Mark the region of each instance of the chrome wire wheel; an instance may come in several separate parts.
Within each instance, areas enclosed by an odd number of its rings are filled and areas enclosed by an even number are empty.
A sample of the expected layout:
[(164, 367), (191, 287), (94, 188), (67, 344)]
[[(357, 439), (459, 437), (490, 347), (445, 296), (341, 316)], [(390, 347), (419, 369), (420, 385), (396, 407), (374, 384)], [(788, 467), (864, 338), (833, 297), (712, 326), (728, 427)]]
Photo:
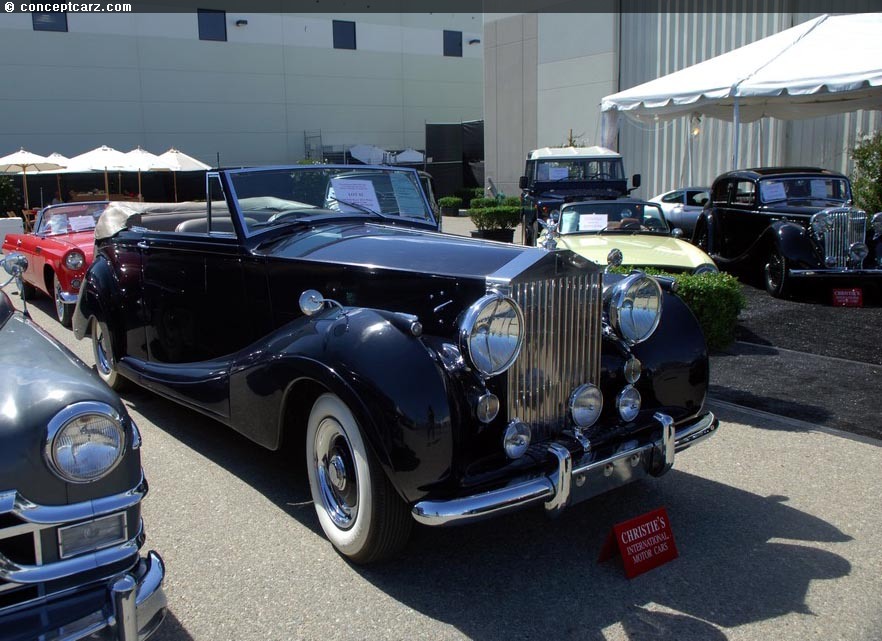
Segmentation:
[(336, 526), (342, 529), (350, 529), (358, 515), (358, 480), (356, 466), (350, 443), (339, 422), (334, 417), (326, 417), (320, 422), (316, 431), (313, 462), (321, 496), (323, 508)]
[(54, 274), (54, 301), (57, 318), (64, 327), (70, 327), (72, 316), (72, 308), (73, 306), (64, 302), (62, 296), (63, 290), (57, 274)]

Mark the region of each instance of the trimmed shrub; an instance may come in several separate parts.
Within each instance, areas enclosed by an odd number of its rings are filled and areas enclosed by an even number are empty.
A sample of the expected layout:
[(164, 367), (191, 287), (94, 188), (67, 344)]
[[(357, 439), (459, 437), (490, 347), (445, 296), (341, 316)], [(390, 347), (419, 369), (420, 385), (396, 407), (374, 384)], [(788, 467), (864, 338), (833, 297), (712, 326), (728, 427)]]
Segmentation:
[[(686, 273), (673, 274), (650, 268), (638, 268), (650, 275), (672, 278), (677, 282), (677, 294), (689, 307), (701, 326), (709, 349), (722, 349), (734, 341), (734, 333), (740, 311), (746, 307), (746, 301), (739, 282), (733, 275), (725, 273), (705, 273), (697, 275)], [(614, 273), (629, 274), (633, 268), (624, 266), (612, 269)]]
[(494, 198), (478, 197), (472, 199), (469, 208), (471, 209), (488, 208), (500, 206), (500, 202)]
[(521, 212), (519, 207), (494, 206), (469, 209), (469, 215), (473, 223), (478, 230), (503, 229), (511, 229), (517, 226), (520, 222)]
[(502, 206), (510, 206), (521, 207), (521, 202), (520, 197), (516, 196), (510, 196), (502, 198)]
[(449, 196), (438, 199), (438, 205), (443, 208), (456, 209), (458, 210), (462, 205), (463, 202), (461, 198), (454, 196)]
[(480, 187), (473, 188), (461, 188), (455, 191), (455, 195), (461, 198), (466, 208), (474, 207), (471, 203), (472, 199), (484, 197), (484, 190)]

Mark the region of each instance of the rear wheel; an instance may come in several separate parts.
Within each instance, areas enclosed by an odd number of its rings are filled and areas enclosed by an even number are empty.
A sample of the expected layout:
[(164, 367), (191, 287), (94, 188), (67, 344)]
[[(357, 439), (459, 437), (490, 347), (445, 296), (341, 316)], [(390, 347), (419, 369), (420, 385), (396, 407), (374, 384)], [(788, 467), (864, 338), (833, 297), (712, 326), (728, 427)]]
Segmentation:
[(91, 336), (93, 352), (97, 373), (111, 389), (118, 391), (124, 387), (125, 379), (117, 370), (115, 358), (113, 352), (111, 337), (106, 324), (93, 319), (91, 329)]
[(780, 252), (777, 248), (773, 248), (770, 253), (764, 268), (764, 282), (767, 292), (772, 296), (778, 298), (783, 298), (789, 293), (790, 287), (790, 280), (788, 276), (788, 267), (787, 260)]
[(338, 551), (355, 563), (370, 563), (392, 556), (406, 544), (412, 525), (412, 519), (406, 506), (394, 490), (375, 457), (365, 444), (360, 427), (350, 411), (340, 398), (332, 394), (322, 394), (314, 404), (307, 423), (306, 458), (311, 491), (320, 524), (325, 534)]
[(54, 297), (55, 309), (57, 317), (62, 326), (70, 328), (74, 305), (64, 302), (62, 295), (63, 290), (57, 274), (54, 274)]

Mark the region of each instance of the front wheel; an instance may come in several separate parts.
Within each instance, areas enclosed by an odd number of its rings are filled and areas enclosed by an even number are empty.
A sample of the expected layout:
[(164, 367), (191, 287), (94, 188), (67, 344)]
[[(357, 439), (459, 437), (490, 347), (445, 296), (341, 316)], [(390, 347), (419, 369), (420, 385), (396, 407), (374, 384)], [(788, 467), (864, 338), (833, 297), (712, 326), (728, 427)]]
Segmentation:
[(788, 294), (790, 287), (787, 260), (776, 247), (771, 251), (764, 269), (764, 281), (767, 292), (772, 296), (778, 298), (783, 298)]
[(93, 352), (97, 373), (112, 390), (119, 391), (124, 388), (125, 379), (117, 370), (112, 347), (111, 337), (106, 324), (93, 319), (91, 327), (91, 336)]
[(338, 551), (355, 563), (370, 563), (392, 556), (404, 546), (409, 536), (412, 520), (406, 506), (394, 490), (375, 457), (365, 444), (360, 427), (350, 411), (340, 398), (332, 394), (324, 394), (317, 399), (308, 418), (306, 441), (306, 457), (311, 492), (318, 518), (324, 533)]
[(61, 325), (67, 328), (71, 328), (71, 323), (74, 305), (73, 304), (65, 303), (62, 297), (63, 289), (57, 274), (54, 274), (54, 298), (56, 315)]

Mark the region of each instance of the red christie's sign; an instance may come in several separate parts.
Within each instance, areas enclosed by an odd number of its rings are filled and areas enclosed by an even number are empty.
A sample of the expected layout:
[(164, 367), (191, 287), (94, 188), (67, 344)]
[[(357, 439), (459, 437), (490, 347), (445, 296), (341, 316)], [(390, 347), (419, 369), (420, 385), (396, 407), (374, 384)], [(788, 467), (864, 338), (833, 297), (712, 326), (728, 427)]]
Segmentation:
[(614, 556), (617, 549), (623, 560), (626, 577), (633, 578), (678, 557), (678, 553), (671, 528), (669, 518), (664, 508), (659, 508), (630, 520), (615, 525), (601, 551), (598, 562), (602, 562)]

